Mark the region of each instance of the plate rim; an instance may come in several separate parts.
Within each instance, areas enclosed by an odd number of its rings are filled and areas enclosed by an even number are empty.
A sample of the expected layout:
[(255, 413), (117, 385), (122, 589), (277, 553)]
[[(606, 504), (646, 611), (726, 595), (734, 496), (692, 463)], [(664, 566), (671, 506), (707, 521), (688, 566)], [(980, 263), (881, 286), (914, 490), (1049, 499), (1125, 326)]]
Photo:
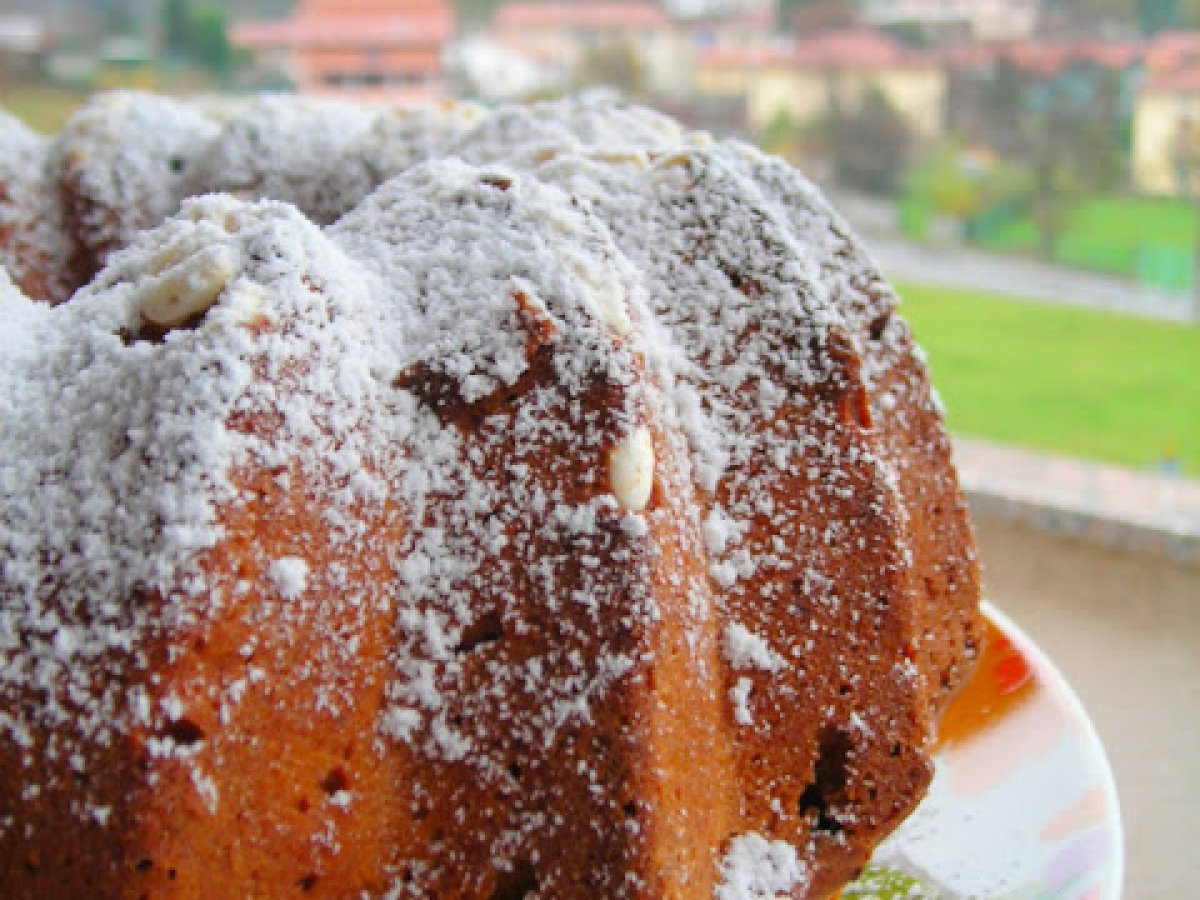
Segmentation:
[(1106, 821), (1112, 837), (1112, 877), (1101, 900), (1123, 900), (1125, 869), (1125, 835), (1119, 795), (1114, 772), (1104, 744), (1090, 714), (1069, 681), (1047, 652), (1011, 617), (990, 600), (985, 600), (981, 602), (981, 611), (1020, 651), (1022, 655), (1032, 659), (1037, 669), (1048, 674), (1047, 688), (1061, 701), (1080, 723), (1087, 743), (1096, 749), (1095, 760), (1106, 811)]

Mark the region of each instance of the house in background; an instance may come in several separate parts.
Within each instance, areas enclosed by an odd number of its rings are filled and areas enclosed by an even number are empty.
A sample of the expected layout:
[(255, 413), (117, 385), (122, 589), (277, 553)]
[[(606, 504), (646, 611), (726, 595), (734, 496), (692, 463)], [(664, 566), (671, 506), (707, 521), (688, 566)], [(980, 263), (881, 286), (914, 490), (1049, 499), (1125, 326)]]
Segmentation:
[(777, 4), (771, 0), (744, 0), (740, 3), (708, 4), (688, 4), (677, 1), (666, 5), (678, 27), (688, 32), (692, 44), (697, 50), (710, 49), (717, 46), (728, 45), (744, 46), (759, 43), (774, 31), (778, 15)]
[(230, 30), (233, 45), (253, 51), (259, 62), (281, 70), (299, 92), (344, 97), (360, 101), (399, 102), (428, 102), (446, 95), (442, 53), (455, 34), (455, 15), (451, 0), (300, 0), (289, 20), (238, 23)]
[(1029, 39), (1037, 29), (1041, 10), (1040, 0), (865, 0), (861, 7), (865, 22), (877, 27), (907, 27), (937, 38), (956, 37), (981, 41), (1009, 41)]
[(1200, 197), (1200, 33), (1163, 34), (1151, 43), (1145, 53), (1146, 75), (1137, 97), (1133, 123), (1132, 172), (1136, 186), (1140, 191), (1151, 194)]
[(565, 0), (558, 2), (518, 2), (503, 3), (495, 12), (488, 35), (491, 40), (538, 63), (558, 70), (565, 85), (571, 86), (583, 83), (608, 83), (617, 88), (642, 90), (655, 95), (673, 95), (690, 82), (691, 54), (688, 38), (658, 3), (639, 0)]
[(695, 78), (699, 90), (720, 94), (738, 94), (744, 97), (747, 123), (752, 131), (760, 131), (782, 115), (799, 124), (824, 119), (836, 110), (850, 114), (858, 112), (867, 96), (876, 91), (902, 116), (917, 137), (934, 138), (942, 131), (945, 79), (939, 61), (904, 46), (878, 30), (863, 27), (825, 32), (801, 38), (760, 44), (753, 47), (720, 47), (702, 55)]
[(1112, 141), (1123, 143), (1133, 117), (1134, 100), (1142, 77), (1144, 49), (1142, 41), (1036, 39), (1000, 44), (969, 42), (948, 46), (939, 52), (947, 73), (947, 128), (969, 144), (985, 147), (1001, 156), (1024, 153), (1019, 148), (1028, 136), (1021, 134), (1035, 117), (1069, 115), (1076, 121), (1086, 120), (1108, 129)]
[(32, 15), (0, 14), (0, 75), (33, 76), (40, 71), (50, 39), (49, 28), (43, 19)]

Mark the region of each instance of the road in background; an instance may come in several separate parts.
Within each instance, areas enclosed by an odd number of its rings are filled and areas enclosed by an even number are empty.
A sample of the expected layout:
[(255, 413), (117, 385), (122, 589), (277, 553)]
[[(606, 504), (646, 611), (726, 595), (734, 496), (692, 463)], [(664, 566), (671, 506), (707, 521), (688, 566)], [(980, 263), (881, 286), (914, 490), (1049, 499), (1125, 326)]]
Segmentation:
[(1200, 322), (1200, 299), (1184, 293), (1162, 291), (1127, 280), (1021, 257), (977, 251), (950, 239), (922, 245), (899, 237), (894, 209), (886, 201), (840, 192), (830, 195), (830, 201), (861, 235), (889, 280), (984, 292), (1012, 298), (1045, 301), (1124, 313), (1177, 322)]

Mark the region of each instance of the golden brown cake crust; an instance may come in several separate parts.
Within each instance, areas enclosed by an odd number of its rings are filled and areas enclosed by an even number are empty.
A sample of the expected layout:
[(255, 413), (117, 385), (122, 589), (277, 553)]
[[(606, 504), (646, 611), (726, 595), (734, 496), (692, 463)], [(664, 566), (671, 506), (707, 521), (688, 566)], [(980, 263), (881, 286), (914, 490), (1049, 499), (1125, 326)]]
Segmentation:
[[(103, 271), (65, 306), (47, 310), (0, 282), (0, 350), (8, 354), (2, 482), (30, 486), (0, 508), (0, 611), (20, 639), (0, 645), (0, 857), (0, 894), (22, 896), (208, 896), (214, 884), (237, 896), (540, 897), (821, 897), (846, 882), (921, 797), (929, 778), (933, 715), (971, 665), (977, 583), (970, 534), (929, 383), (889, 293), (803, 179), (751, 150), (688, 136), (655, 115), (566, 103), (454, 122), (441, 136), (465, 162), (437, 160), (398, 174), (324, 232), (288, 204), (205, 197), (157, 228), (95, 250)], [(250, 123), (238, 118), (210, 139), (232, 160)], [(296, 140), (281, 99), (271, 140)]]
[(899, 311), (899, 300), (859, 241), (813, 187), (784, 162), (750, 153), (737, 156), (742, 166), (776, 202), (781, 214), (799, 234), (812, 235), (821, 276), (831, 301), (842, 314), (862, 360), (877, 452), (886, 460), (900, 496), (918, 599), (920, 663), (936, 716), (964, 684), (973, 667), (982, 636), (983, 621), (979, 612), (980, 572), (968, 511), (953, 465), (951, 445), (921, 351)]

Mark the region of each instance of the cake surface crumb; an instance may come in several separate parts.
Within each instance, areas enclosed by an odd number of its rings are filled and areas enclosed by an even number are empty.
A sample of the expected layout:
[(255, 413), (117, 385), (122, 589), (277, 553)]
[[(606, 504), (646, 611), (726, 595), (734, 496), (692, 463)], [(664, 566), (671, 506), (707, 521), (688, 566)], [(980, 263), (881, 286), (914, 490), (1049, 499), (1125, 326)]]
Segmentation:
[(793, 846), (783, 841), (769, 841), (760, 834), (751, 832), (737, 836), (733, 839), (721, 865), (722, 880), (715, 892), (715, 900), (775, 900), (782, 895), (787, 897), (795, 889), (804, 885), (808, 877), (806, 868)]
[(298, 557), (284, 557), (272, 562), (269, 571), (269, 576), (279, 593), (286, 599), (293, 600), (300, 596), (306, 588), (309, 575), (309, 567), (306, 561)]

